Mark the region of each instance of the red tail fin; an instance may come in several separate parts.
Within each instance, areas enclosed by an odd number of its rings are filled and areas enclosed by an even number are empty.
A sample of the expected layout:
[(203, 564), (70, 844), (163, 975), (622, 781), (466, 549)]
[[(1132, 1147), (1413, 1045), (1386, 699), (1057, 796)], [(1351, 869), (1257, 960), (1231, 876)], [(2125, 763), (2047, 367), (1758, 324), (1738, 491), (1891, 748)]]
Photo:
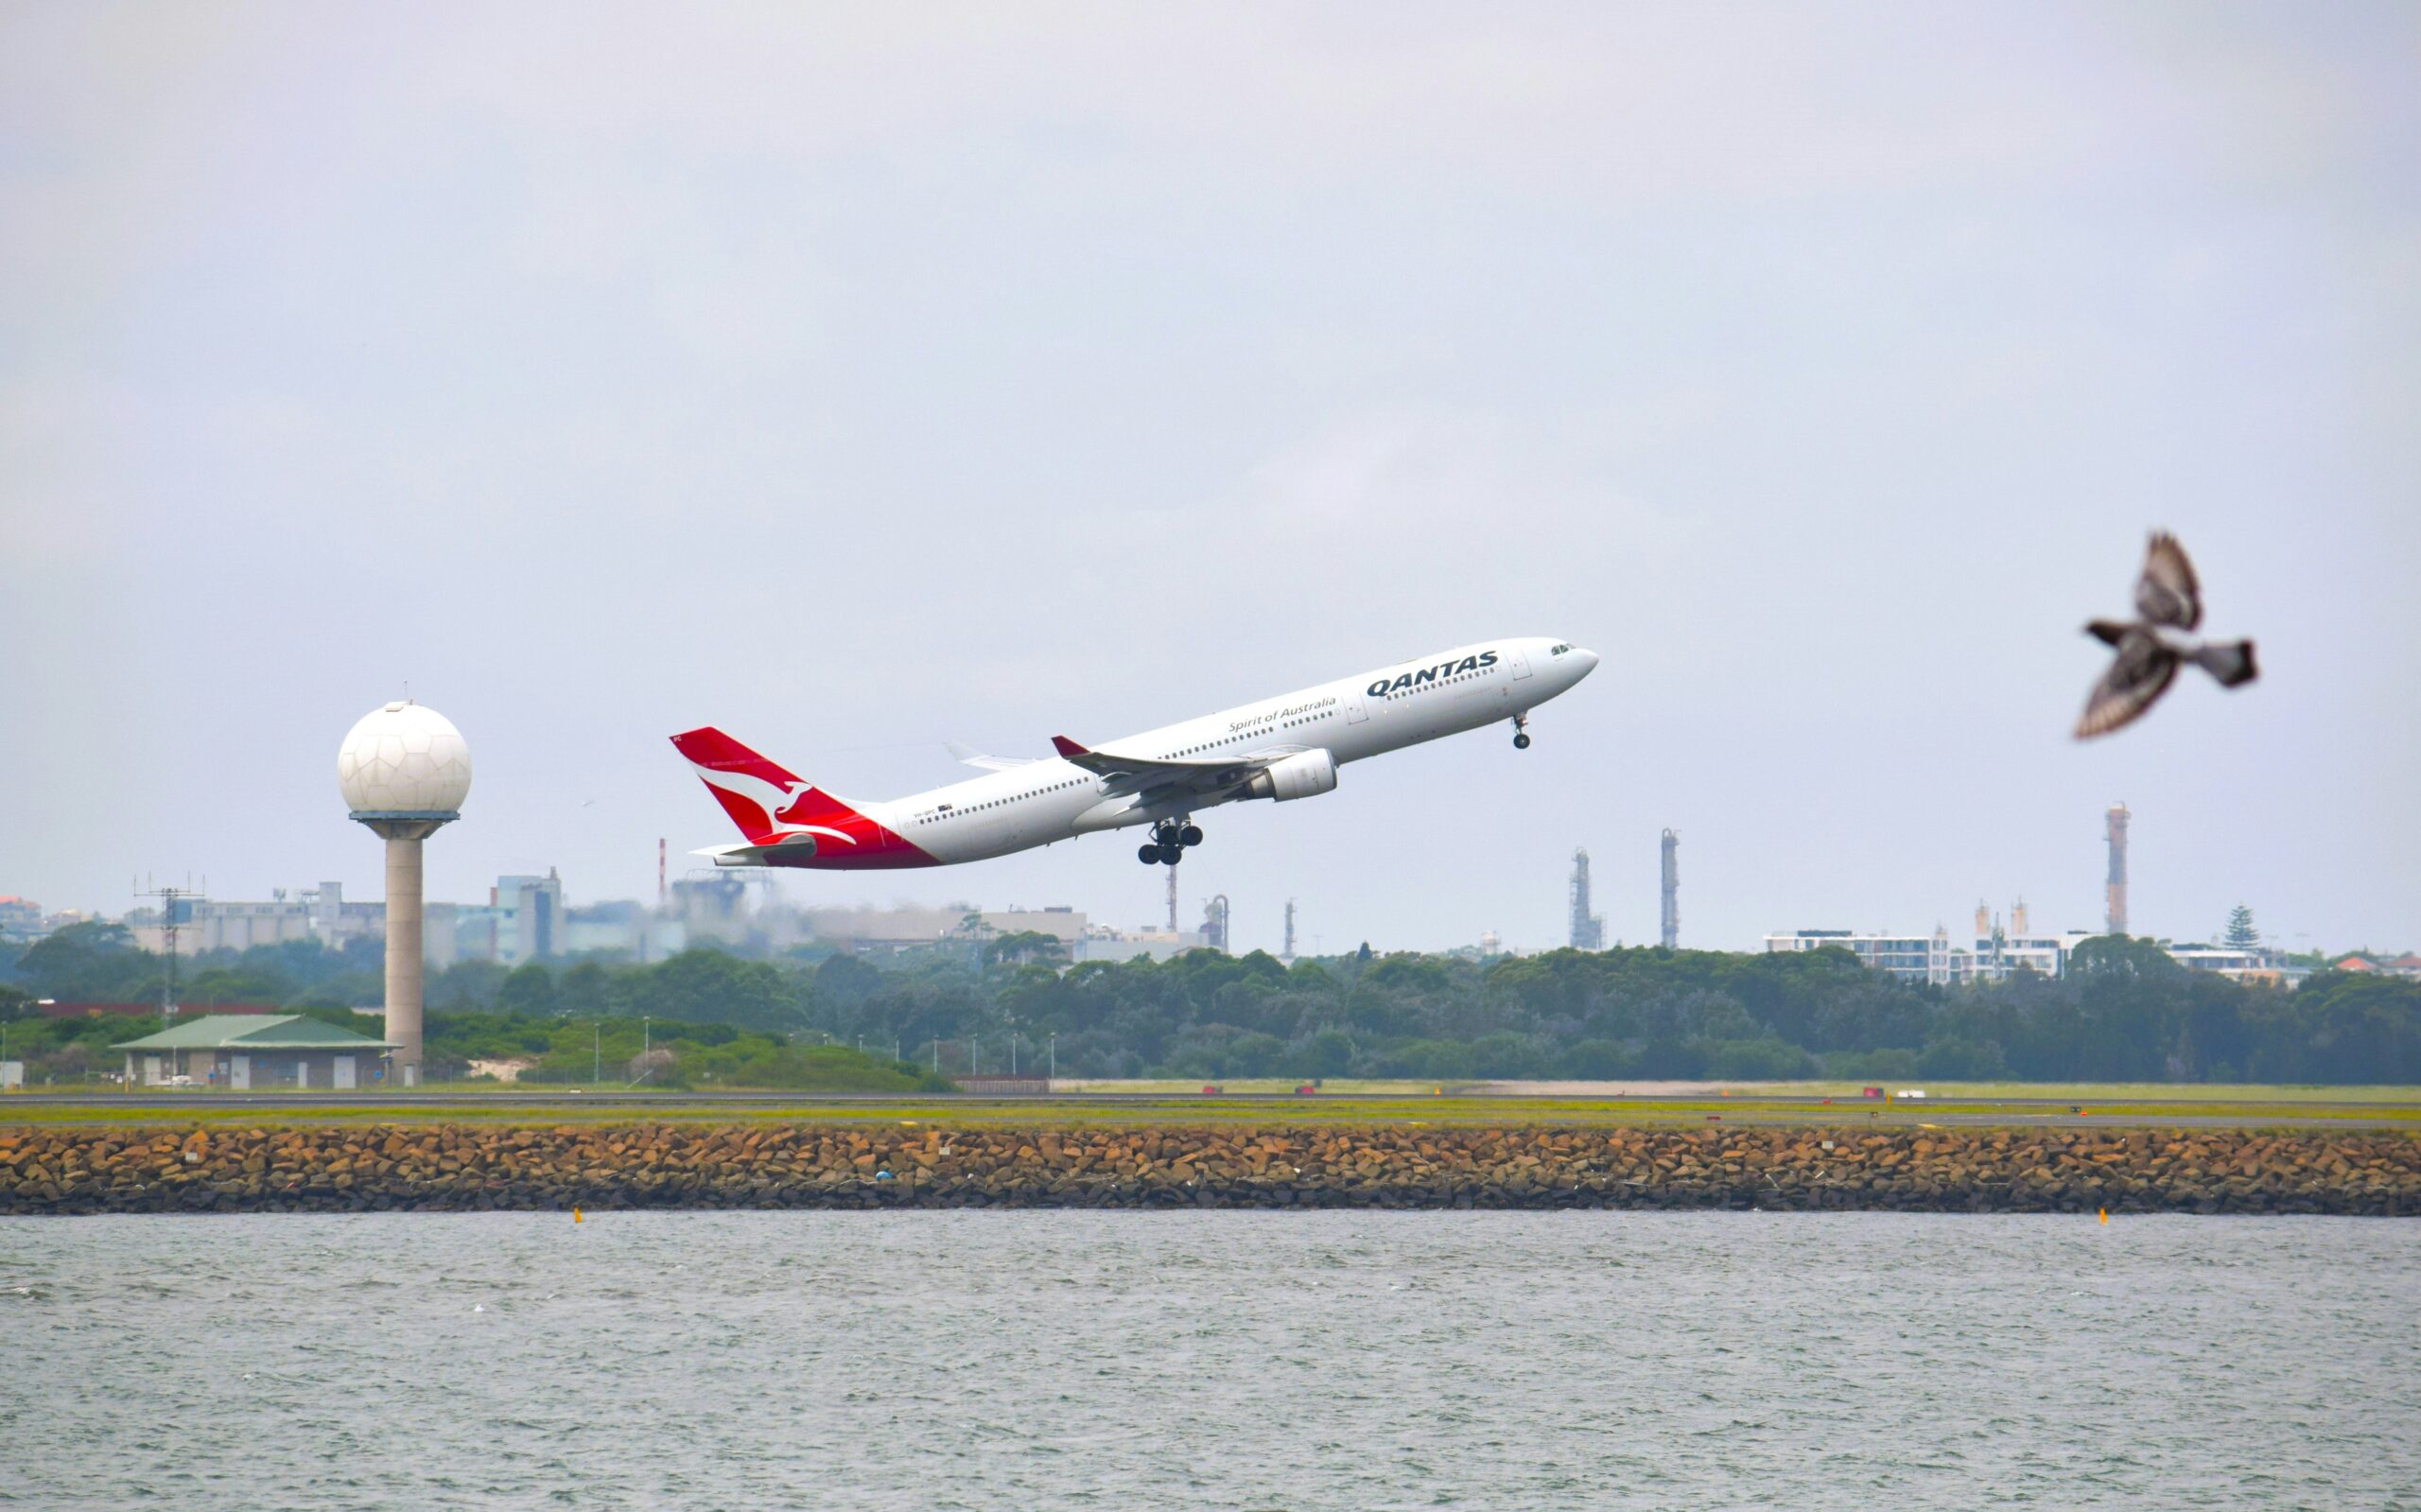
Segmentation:
[(793, 829), (858, 816), (853, 808), (709, 725), (671, 737), (680, 754), (692, 764), (721, 805), (751, 843), (761, 843)]

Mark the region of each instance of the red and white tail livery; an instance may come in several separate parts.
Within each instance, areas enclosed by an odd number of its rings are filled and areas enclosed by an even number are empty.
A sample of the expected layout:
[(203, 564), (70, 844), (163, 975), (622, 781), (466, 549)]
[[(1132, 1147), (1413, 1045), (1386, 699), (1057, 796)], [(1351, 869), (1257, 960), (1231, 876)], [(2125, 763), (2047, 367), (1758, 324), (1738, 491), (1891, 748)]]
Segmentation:
[(952, 751), (988, 774), (897, 800), (858, 803), (832, 795), (709, 725), (671, 738), (744, 836), (744, 843), (702, 850), (719, 865), (854, 870), (949, 864), (984, 859), (1099, 831), (1149, 826), (1140, 860), (1170, 865), (1203, 837), (1193, 814), (1239, 799), (1290, 801), (1333, 791), (1343, 764), (1504, 720), (1512, 722), (1516, 748), (1527, 748), (1529, 711), (1573, 686), (1598, 665), (1596, 653), (1541, 636), (1460, 648), (1095, 746), (1054, 736), (1055, 757), (1015, 759)]

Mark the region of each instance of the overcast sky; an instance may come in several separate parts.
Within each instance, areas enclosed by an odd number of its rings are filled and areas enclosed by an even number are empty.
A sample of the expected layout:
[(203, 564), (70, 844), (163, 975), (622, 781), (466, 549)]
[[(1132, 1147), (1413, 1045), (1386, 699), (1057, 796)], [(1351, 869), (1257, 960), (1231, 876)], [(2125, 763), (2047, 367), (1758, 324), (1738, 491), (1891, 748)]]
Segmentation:
[[(1332, 796), (1216, 810), (1182, 878), (1187, 920), (1224, 891), (1240, 947), (1275, 946), (1290, 895), (1308, 947), (1559, 943), (1570, 851), (1593, 852), (1609, 938), (1654, 939), (1658, 831), (1681, 832), (1683, 943), (1739, 947), (1778, 928), (1929, 929), (2024, 895), (2038, 927), (2099, 927), (2105, 806), (2133, 806), (2135, 929), (2206, 938), (2239, 899), (2292, 947), (2421, 944), (2421, 11), (2410, 6), (1403, 7), (364, 7), (6, 5), (0, 30), (0, 892), (117, 913), (144, 871), (242, 899), (330, 878), (378, 895), (379, 843), (345, 820), (332, 761), (352, 721), (409, 687), (465, 731), (479, 773), (462, 820), (428, 845), (430, 896), (481, 901), (495, 875), (560, 866), (573, 902), (653, 894), (655, 856), (734, 838), (665, 735), (712, 721), (845, 796), (890, 797), (965, 776), (941, 742), (1033, 756), (1057, 732), (1092, 741), (1484, 636), (1556, 634), (1606, 655), (1520, 755), (1493, 729), (1349, 768)], [(2141, 727), (2087, 746), (2066, 736), (2101, 658), (2078, 625), (2124, 607), (2148, 527), (2176, 529), (2202, 566), (2213, 632), (2258, 637), (2264, 678), (2234, 695), (2191, 678)], [(1159, 913), (1162, 880), (1116, 835), (956, 870), (786, 878), (792, 900), (1068, 903), (1125, 926)]]

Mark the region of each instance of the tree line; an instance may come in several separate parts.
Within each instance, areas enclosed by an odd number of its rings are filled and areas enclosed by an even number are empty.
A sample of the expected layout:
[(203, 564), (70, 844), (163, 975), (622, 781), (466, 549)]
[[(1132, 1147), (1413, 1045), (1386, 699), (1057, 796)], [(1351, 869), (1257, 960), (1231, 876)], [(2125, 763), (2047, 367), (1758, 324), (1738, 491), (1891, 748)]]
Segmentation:
[[(548, 1055), (572, 1055), (582, 1024), (723, 1026), (759, 1045), (862, 1047), (872, 1064), (899, 1060), (948, 1075), (1051, 1064), (1062, 1076), (1528, 1078), (1768, 1080), (1799, 1078), (2393, 1083), (2421, 1081), (2421, 982), (2322, 970), (2293, 991), (2186, 970), (2150, 941), (2111, 935), (2083, 942), (2060, 980), (2023, 973), (2006, 983), (1939, 987), (1867, 970), (1844, 950), (1741, 954), (1640, 947), (1489, 960), (1363, 951), (1286, 965), (1263, 953), (1067, 965), (1048, 936), (1014, 937), (880, 961), (838, 952), (761, 962), (699, 947), (653, 965), (462, 963), (429, 977), (430, 1048), (452, 1054), (441, 1027), (459, 1018), (487, 1034), (545, 1036)], [(189, 963), (181, 998), (189, 1008), (249, 1001), (329, 1013), (380, 998), (375, 947), (329, 951), (306, 941)], [(157, 993), (165, 965), (109, 926), (80, 925), (40, 941), (1, 972), (0, 1016), (24, 1017), (26, 997), (135, 999)], [(693, 1036), (675, 1053), (702, 1071), (717, 1048)]]

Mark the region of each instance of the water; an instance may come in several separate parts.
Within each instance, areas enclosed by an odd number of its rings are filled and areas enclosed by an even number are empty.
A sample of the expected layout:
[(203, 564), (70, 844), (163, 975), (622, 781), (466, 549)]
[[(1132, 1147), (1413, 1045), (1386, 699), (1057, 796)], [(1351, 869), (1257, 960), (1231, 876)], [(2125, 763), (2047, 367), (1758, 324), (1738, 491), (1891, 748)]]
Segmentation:
[(2421, 1506), (2421, 1224), (2361, 1220), (1591, 1213), (1088, 1213), (1033, 1211), (839, 1214), (367, 1215), (0, 1220), (0, 1503), (73, 1507), (1099, 1508), (2266, 1506)]

